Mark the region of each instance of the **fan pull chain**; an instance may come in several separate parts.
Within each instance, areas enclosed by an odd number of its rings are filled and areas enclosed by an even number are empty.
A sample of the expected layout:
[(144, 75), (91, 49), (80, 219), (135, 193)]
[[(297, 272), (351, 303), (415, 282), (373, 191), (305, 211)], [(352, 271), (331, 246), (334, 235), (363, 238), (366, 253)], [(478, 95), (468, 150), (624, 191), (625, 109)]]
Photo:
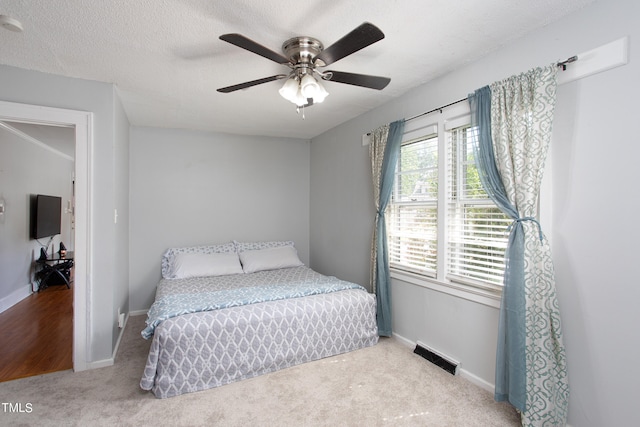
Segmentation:
[(302, 107), (302, 119), (305, 120), (305, 111), (304, 106), (297, 106), (296, 111), (299, 115)]

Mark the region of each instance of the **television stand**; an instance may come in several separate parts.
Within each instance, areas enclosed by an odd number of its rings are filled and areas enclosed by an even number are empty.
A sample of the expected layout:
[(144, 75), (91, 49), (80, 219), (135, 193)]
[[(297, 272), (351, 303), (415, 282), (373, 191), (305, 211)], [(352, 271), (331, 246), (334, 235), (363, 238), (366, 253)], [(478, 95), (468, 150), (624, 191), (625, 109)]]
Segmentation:
[(67, 252), (64, 256), (56, 255), (52, 257), (41, 257), (35, 261), (35, 279), (38, 284), (38, 292), (54, 285), (66, 285), (70, 290), (70, 285), (72, 281), (72, 269), (74, 265), (74, 256), (73, 252)]

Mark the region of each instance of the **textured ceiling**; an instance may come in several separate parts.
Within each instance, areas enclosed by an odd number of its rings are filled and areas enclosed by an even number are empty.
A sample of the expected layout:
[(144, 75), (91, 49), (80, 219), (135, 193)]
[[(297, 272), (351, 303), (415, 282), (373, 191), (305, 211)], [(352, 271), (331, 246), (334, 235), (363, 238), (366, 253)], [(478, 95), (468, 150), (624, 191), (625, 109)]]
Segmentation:
[[(0, 3), (0, 14), (19, 19), (25, 28), (21, 34), (0, 29), (0, 63), (55, 74), (113, 83), (117, 86), (131, 125), (196, 129), (233, 133), (310, 138), (399, 96), (411, 89), (495, 49), (502, 44), (579, 9), (594, 0), (316, 0), (100, 0), (13, 0)], [(324, 85), (330, 94), (324, 102), (306, 109), (305, 119), (296, 114), (295, 106), (279, 96), (280, 80), (229, 94), (217, 93), (217, 88), (286, 72), (288, 68), (217, 39), (223, 33), (240, 33), (278, 53), (287, 38), (304, 35), (319, 38), (327, 47), (365, 21), (373, 23), (386, 34), (384, 39), (331, 65), (335, 70), (391, 77), (391, 84), (381, 91), (328, 82)]]

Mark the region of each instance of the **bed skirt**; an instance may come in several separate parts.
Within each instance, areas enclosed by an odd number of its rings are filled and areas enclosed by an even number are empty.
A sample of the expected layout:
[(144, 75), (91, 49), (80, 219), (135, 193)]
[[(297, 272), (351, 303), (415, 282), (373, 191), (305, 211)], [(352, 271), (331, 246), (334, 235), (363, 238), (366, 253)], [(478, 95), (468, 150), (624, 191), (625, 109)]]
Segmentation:
[(378, 341), (375, 296), (362, 290), (355, 289), (285, 300), (266, 302), (244, 306), (183, 315), (165, 320), (156, 328), (142, 379), (140, 385), (142, 389), (152, 391), (157, 398), (165, 398), (216, 387), (307, 362), (375, 345)]

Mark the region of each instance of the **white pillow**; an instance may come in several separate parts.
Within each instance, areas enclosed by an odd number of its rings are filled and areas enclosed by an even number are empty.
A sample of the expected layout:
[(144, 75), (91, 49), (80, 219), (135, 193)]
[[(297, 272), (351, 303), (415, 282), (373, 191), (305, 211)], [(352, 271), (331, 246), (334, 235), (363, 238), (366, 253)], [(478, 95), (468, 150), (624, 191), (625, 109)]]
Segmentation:
[(195, 253), (207, 254), (218, 253), (236, 253), (236, 248), (234, 242), (227, 242), (229, 243), (204, 246), (198, 246), (174, 248), (170, 248), (166, 250), (162, 257), (161, 264), (162, 277), (168, 279), (175, 278), (173, 270), (175, 256), (178, 254)]
[(285, 246), (289, 246), (294, 247), (294, 241), (271, 241), (249, 242), (244, 242), (234, 241), (235, 248), (238, 253), (251, 250), (260, 250), (265, 249)]
[(295, 248), (291, 246), (278, 247), (256, 250), (250, 250), (239, 253), (242, 268), (245, 273), (251, 273), (264, 270), (271, 270), (285, 268), (295, 267), (303, 265), (298, 256)]
[(178, 279), (202, 276), (217, 276), (243, 273), (237, 253), (183, 253), (175, 255), (173, 266), (173, 278)]

